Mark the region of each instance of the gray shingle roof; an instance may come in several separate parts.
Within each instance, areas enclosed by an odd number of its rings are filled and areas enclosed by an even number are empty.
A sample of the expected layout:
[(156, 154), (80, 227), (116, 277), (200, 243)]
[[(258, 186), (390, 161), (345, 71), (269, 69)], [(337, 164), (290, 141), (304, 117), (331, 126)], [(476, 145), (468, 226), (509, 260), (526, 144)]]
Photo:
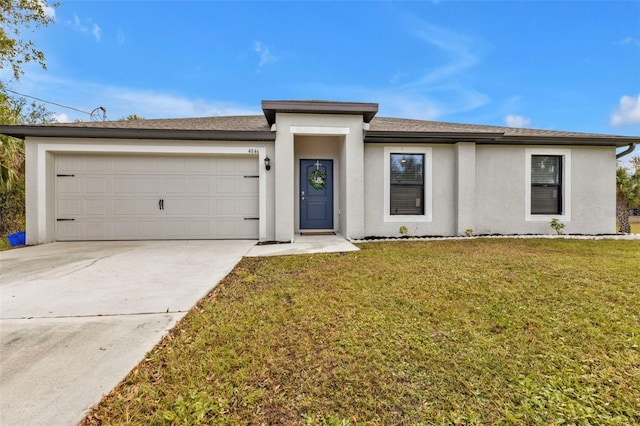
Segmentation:
[(124, 129), (143, 129), (166, 130), (185, 130), (208, 131), (214, 130), (225, 131), (270, 131), (270, 128), (263, 115), (254, 115), (250, 116), (230, 116), (187, 118), (155, 119), (122, 120), (114, 121), (75, 122), (73, 123), (55, 123), (44, 125), (54, 127), (93, 128)]
[[(70, 137), (105, 137), (138, 138), (221, 140), (275, 140), (275, 134), (270, 128), (264, 115), (253, 115), (249, 116), (231, 116), (165, 119), (149, 119), (96, 122), (56, 123), (41, 125), (13, 126), (0, 126), (0, 133), (23, 138), (27, 136), (57, 136), (63, 134)], [(454, 140), (476, 140), (488, 143), (533, 143), (537, 140), (559, 143), (564, 140), (577, 144), (581, 141), (591, 145), (612, 145), (623, 146), (632, 143), (640, 143), (640, 137), (619, 136), (551, 130), (512, 128), (508, 127), (455, 123), (386, 117), (374, 117), (367, 132), (365, 142), (409, 142), (413, 141), (450, 142)]]
[(373, 131), (396, 132), (428, 132), (477, 133), (499, 133), (508, 136), (575, 137), (610, 137), (613, 135), (548, 130), (521, 128), (485, 125), (456, 123), (384, 117), (376, 117), (371, 121), (370, 130)]

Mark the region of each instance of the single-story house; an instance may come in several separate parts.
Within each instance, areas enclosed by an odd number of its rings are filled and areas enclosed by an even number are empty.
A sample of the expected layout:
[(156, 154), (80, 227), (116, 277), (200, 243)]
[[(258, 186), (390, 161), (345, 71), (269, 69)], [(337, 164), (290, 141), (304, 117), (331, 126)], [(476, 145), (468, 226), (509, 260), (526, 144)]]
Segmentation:
[(628, 153), (640, 139), (633, 137), (449, 123), (397, 118), (377, 117), (378, 103), (314, 101), (262, 101), (264, 115), (0, 126), (0, 133), (24, 139), (26, 150), (27, 244), (79, 240), (176, 239), (256, 239), (262, 241), (291, 242), (299, 232), (333, 231), (353, 240), (371, 236), (399, 236), (401, 229), (411, 236), (454, 236), (472, 232), (476, 234), (554, 234), (549, 222), (555, 218), (565, 224), (565, 233), (615, 234), (615, 194), (616, 148), (629, 146)]

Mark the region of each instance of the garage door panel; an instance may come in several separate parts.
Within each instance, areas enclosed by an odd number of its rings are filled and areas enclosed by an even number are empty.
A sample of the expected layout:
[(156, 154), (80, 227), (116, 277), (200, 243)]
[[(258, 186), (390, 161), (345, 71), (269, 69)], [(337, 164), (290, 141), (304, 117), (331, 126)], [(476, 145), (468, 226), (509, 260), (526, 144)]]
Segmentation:
[(161, 225), (160, 221), (148, 221), (145, 220), (136, 222), (137, 228), (137, 237), (141, 239), (156, 239), (160, 233)]
[(214, 162), (207, 158), (191, 158), (189, 165), (189, 169), (191, 173), (206, 174), (210, 172), (215, 172), (216, 168)]
[(61, 176), (57, 178), (58, 193), (62, 195), (71, 194), (75, 195), (80, 194), (83, 192), (82, 184), (81, 180), (70, 177), (63, 177)]
[(75, 218), (73, 222), (57, 222), (56, 238), (60, 240), (159, 239), (258, 238), (258, 220), (246, 221), (245, 218), (258, 218), (258, 172), (259, 163), (257, 157), (206, 157), (132, 156), (60, 155), (56, 157), (56, 174), (74, 174), (74, 177), (56, 177), (56, 218)]
[(236, 183), (238, 179), (237, 177), (231, 177), (221, 176), (216, 179), (215, 188), (215, 193), (224, 195), (233, 194), (237, 192)]
[(191, 177), (189, 180), (189, 192), (192, 194), (209, 194), (211, 190), (211, 178), (204, 176), (206, 177)]
[(139, 172), (138, 165), (141, 159), (137, 157), (118, 157), (116, 156), (113, 160), (113, 166), (112, 171), (120, 174), (127, 173), (125, 174)]
[(137, 205), (137, 200), (130, 198), (120, 198), (112, 200), (113, 208), (113, 212), (115, 216), (135, 216), (137, 212), (136, 203)]
[[(101, 176), (97, 177), (86, 177), (84, 180), (84, 193), (88, 195), (104, 195), (108, 193), (108, 187), (110, 187), (108, 180), (108, 178)], [(81, 181), (78, 179), (72, 179), (75, 181)]]
[(162, 212), (160, 208), (160, 199), (157, 197), (150, 198), (149, 196), (144, 198), (140, 198), (135, 200), (135, 204), (136, 208), (135, 215), (144, 219), (149, 219), (148, 216), (151, 216), (157, 219), (162, 216)]
[(102, 240), (107, 238), (109, 235), (109, 225), (103, 222), (88, 222), (85, 224), (85, 234), (88, 238), (93, 239), (98, 239)]
[(65, 156), (63, 157), (58, 157), (56, 163), (56, 169), (57, 173), (64, 174), (71, 174), (78, 173), (84, 171), (84, 167), (85, 163), (81, 157), (71, 156)]
[(164, 209), (163, 214), (169, 217), (182, 216), (187, 215), (187, 209), (188, 205), (186, 205), (189, 199), (171, 198), (165, 198), (164, 201)]
[(137, 230), (137, 223), (132, 220), (116, 220), (111, 222), (113, 239), (122, 240), (139, 238)]
[(104, 200), (99, 200), (89, 199), (84, 201), (85, 215), (89, 217), (90, 216), (96, 216), (103, 217), (109, 214), (107, 207), (107, 202)]
[(165, 223), (165, 230), (167, 238), (171, 239), (176, 238), (186, 238), (188, 235), (188, 220), (175, 221), (177, 220), (170, 220)]
[(82, 223), (71, 221), (56, 221), (56, 234), (63, 237), (60, 239), (78, 239), (82, 238), (84, 234), (83, 230), (84, 227)]
[(83, 207), (84, 201), (83, 199), (70, 199), (66, 198), (60, 205), (58, 211), (58, 218), (73, 218), (84, 213)]
[(90, 156), (85, 158), (84, 164), (83, 171), (93, 173), (102, 173), (109, 172), (111, 167), (111, 158), (107, 157), (99, 156)]
[(126, 176), (118, 176), (113, 178), (113, 194), (128, 194), (132, 195), (136, 193), (136, 179), (132, 177)]
[(239, 194), (247, 195), (256, 193), (258, 190), (258, 179), (254, 178), (241, 178), (243, 179), (238, 179), (237, 184), (237, 190)]
[(167, 194), (180, 194), (184, 193), (187, 186), (188, 181), (187, 177), (181, 176), (167, 176), (165, 179), (165, 188)]
[(152, 194), (156, 197), (160, 192), (160, 177), (156, 176), (141, 176), (136, 179), (137, 186), (137, 190), (138, 194)]
[(206, 219), (200, 220), (191, 220), (189, 223), (189, 238), (202, 238), (203, 235), (215, 235), (212, 231), (212, 224), (210, 220)]
[(258, 217), (259, 213), (259, 208), (253, 200), (249, 199), (240, 199), (236, 201), (236, 206), (238, 214), (242, 216), (251, 217)]
[(156, 157), (137, 157), (137, 172), (144, 173), (152, 174), (156, 174), (163, 169), (163, 159)]
[(210, 198), (204, 198), (194, 199), (192, 198), (187, 201), (189, 208), (186, 214), (193, 216), (209, 216), (211, 211), (214, 211), (209, 207), (213, 202), (208, 199)]

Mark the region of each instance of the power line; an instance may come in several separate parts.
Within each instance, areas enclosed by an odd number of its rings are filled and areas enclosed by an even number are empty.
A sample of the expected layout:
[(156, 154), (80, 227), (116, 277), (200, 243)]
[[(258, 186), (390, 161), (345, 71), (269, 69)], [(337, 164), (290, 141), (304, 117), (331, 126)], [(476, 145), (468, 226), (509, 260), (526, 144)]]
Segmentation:
[(3, 88), (7, 91), (23, 97), (31, 98), (44, 103), (55, 105), (59, 107), (68, 109), (72, 110), (89, 115), (92, 120), (96, 119), (101, 112), (102, 116), (102, 121), (106, 120), (106, 109), (101, 106), (96, 108), (90, 112), (85, 111), (72, 107), (63, 105), (59, 103), (54, 102), (45, 100), (34, 96), (28, 95), (6, 88)]

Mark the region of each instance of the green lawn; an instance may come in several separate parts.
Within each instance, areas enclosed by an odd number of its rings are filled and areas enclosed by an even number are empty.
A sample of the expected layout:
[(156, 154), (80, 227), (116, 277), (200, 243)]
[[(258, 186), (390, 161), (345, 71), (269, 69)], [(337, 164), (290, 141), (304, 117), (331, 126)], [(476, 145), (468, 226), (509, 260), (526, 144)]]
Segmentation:
[(83, 424), (397, 424), (627, 424), (640, 422), (640, 241), (598, 241), (527, 239), (472, 239), (457, 241), (363, 243), (361, 252), (244, 259), (210, 297), (205, 298), (87, 418)]

